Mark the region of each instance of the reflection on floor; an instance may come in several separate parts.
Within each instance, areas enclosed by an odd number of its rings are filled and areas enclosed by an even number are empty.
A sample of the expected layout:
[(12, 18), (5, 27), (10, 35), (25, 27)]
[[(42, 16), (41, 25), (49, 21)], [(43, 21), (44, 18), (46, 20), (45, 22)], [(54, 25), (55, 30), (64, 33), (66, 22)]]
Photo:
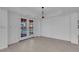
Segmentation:
[(79, 44), (77, 45), (69, 43), (71, 42), (61, 40), (53, 39), (42, 37), (37, 37), (35, 38), (30, 38), (32, 39), (22, 41), (15, 44), (11, 45), (7, 48), (2, 50), (0, 50), (2, 52), (75, 52), (79, 51)]

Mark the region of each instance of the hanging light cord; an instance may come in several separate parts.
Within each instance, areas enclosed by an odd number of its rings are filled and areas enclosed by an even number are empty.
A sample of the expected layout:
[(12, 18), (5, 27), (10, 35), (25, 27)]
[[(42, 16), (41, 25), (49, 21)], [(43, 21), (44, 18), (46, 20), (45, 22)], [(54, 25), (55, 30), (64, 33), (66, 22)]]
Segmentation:
[(44, 7), (42, 7), (42, 20), (44, 17)]

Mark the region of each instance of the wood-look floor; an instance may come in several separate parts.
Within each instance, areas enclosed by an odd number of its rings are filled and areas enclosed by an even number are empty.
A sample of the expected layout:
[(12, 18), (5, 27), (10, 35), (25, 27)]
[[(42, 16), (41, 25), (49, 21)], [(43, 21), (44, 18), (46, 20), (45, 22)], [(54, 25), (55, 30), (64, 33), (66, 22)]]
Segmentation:
[(7, 48), (2, 50), (0, 50), (0, 52), (78, 52), (79, 50), (79, 43), (78, 45), (70, 43), (71, 42), (61, 40), (53, 39), (42, 37), (35, 37), (37, 38), (33, 38), (19, 42), (11, 45)]

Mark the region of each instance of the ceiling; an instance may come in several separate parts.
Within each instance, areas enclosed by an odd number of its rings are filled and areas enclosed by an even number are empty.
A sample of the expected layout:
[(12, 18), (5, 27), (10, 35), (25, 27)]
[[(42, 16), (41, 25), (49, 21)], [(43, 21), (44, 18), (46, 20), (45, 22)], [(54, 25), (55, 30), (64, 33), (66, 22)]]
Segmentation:
[[(67, 14), (75, 12), (79, 12), (79, 7), (45, 7), (44, 9), (45, 13), (44, 11), (46, 17), (53, 16), (55, 16)], [(41, 7), (2, 7), (5, 8), (7, 10), (17, 12), (21, 14), (35, 16), (33, 17), (37, 16), (40, 17), (41, 15), (41, 11), (42, 11)]]

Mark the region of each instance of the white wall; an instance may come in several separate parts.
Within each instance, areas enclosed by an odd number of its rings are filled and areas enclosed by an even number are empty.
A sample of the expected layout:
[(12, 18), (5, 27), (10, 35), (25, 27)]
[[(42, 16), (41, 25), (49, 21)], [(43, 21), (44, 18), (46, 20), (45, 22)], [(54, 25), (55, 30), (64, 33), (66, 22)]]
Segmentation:
[(1, 21), (0, 26), (0, 37), (1, 35), (0, 40), (0, 49), (8, 47), (8, 44), (12, 44), (17, 42), (21, 40), (21, 36), (20, 38), (21, 33), (21, 29), (19, 28), (21, 28), (21, 24), (20, 21), (21, 17), (24, 18), (29, 19), (33, 19), (34, 21), (34, 35), (37, 36), (35, 35), (39, 36), (40, 34), (40, 21), (37, 19), (33, 18), (30, 16), (24, 15), (14, 12), (5, 10), (1, 8), (0, 11), (0, 23)]
[(45, 18), (43, 22), (42, 20), (42, 36), (51, 37), (49, 38), (54, 38), (58, 39), (65, 40), (69, 41), (69, 16), (61, 16), (57, 17), (54, 17), (46, 19)]
[(70, 30), (71, 34), (70, 36), (71, 42), (72, 43), (78, 44), (78, 19), (79, 21), (78, 15), (79, 17), (78, 13), (75, 13), (71, 15), (71, 30), (70, 28), (71, 32)]
[[(20, 14), (15, 12), (10, 11), (8, 12), (9, 24), (9, 37), (8, 44), (12, 44), (17, 42), (21, 40), (21, 36), (20, 38), (21, 34), (21, 28), (20, 30), (21, 26), (21, 21), (20, 23), (21, 18), (23, 18), (27, 19), (27, 21), (30, 19), (34, 20), (34, 36), (37, 36), (35, 35), (39, 36), (40, 34), (40, 21), (38, 19), (34, 18), (33, 18), (30, 16)], [(27, 25), (28, 25), (28, 24), (27, 23)], [(27, 28), (27, 30), (28, 30), (28, 29)], [(28, 31), (27, 32), (28, 34)]]
[(9, 27), (9, 35), (8, 44), (16, 43), (17, 42), (20, 40), (20, 33), (21, 35), (20, 26), (20, 16), (16, 13), (12, 12), (8, 12), (8, 17), (9, 21), (8, 19), (9, 25), (8, 23)]
[(8, 47), (8, 17), (7, 19), (8, 14), (6, 10), (0, 8), (0, 49), (2, 49)]
[(70, 41), (73, 43), (78, 44), (78, 36), (77, 32), (78, 34), (77, 25), (77, 18), (78, 20), (77, 15), (78, 17), (77, 13), (71, 13), (73, 14), (68, 15), (70, 14), (67, 15), (55, 17), (47, 18), (49, 19), (44, 19), (42, 22), (42, 33), (41, 31), (42, 34), (40, 35), (47, 37), (59, 39), (63, 40)]
[(38, 19), (38, 18), (34, 20), (34, 28), (35, 36), (41, 36), (41, 19)]

